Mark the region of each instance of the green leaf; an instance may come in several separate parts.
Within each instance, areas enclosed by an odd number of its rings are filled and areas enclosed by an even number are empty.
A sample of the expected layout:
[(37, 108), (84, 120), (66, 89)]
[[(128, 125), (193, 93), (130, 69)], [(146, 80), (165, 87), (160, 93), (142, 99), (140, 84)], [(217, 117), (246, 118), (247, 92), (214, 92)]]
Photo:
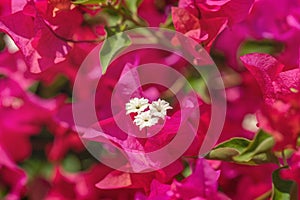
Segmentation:
[(282, 151), (284, 152), (280, 151), (276, 151), (275, 154), (278, 158), (283, 158), (283, 154), (285, 157), (285, 159), (289, 159), (293, 154), (295, 151), (295, 149), (287, 148)]
[(278, 164), (278, 160), (276, 156), (270, 151), (268, 152), (267, 152), (259, 154), (253, 156), (250, 161), (247, 161), (249, 162), (244, 164), (253, 164), (255, 165), (267, 163), (274, 163)]
[[(125, 31), (127, 27), (126, 24), (117, 24), (113, 26), (105, 26), (105, 29), (107, 33), (107, 34), (108, 39), (110, 37), (114, 37), (112, 36), (118, 37), (115, 35), (120, 34)], [(110, 38), (111, 40), (114, 38)]]
[(125, 48), (129, 46), (130, 46), (131, 42), (130, 38), (124, 33), (118, 33), (111, 37), (106, 40), (105, 41), (100, 51), (100, 61), (102, 68), (102, 73), (104, 74), (106, 71), (108, 66), (115, 56)]
[(196, 91), (205, 102), (208, 103), (210, 102), (210, 98), (207, 91), (207, 86), (204, 80), (205, 79), (200, 78), (196, 78), (189, 81), (189, 82), (194, 91)]
[(270, 135), (261, 130), (260, 130), (254, 139), (244, 151), (239, 155), (235, 157), (234, 158), (235, 161), (240, 162), (250, 162), (253, 157), (262, 153), (265, 153), (271, 150), (275, 143), (274, 138)]
[(28, 88), (28, 92), (29, 91), (33, 93), (37, 92), (39, 84), (39, 82), (35, 82)]
[(244, 138), (233, 138), (220, 144), (212, 150), (206, 155), (206, 159), (210, 159), (228, 161), (234, 162), (242, 164), (255, 165), (265, 163), (278, 163), (278, 159), (271, 150), (274, 145), (274, 141), (273, 137), (261, 130), (252, 141), (248, 140)]
[(79, 159), (74, 155), (68, 155), (64, 160), (62, 163), (62, 165), (64, 169), (65, 170), (69, 172), (76, 172), (80, 171), (81, 167), (81, 164)]
[(137, 9), (141, 3), (143, 1), (141, 0), (125, 0), (125, 2), (129, 10), (133, 13), (137, 13)]
[(29, 179), (33, 179), (38, 176), (43, 176), (41, 177), (49, 178), (50, 177), (53, 170), (53, 166), (51, 163), (39, 160), (35, 158), (30, 158), (32, 159), (28, 159), (21, 164), (21, 167), (25, 170), (27, 175), (28, 175)]
[(162, 23), (161, 22), (160, 27), (165, 28), (167, 28), (172, 30), (176, 29), (174, 27), (172, 16), (173, 15), (169, 14), (166, 20), (164, 20), (166, 21)]
[[(121, 29), (119, 28), (115, 28), (122, 25), (121, 22), (122, 17), (114, 10), (112, 10), (107, 8), (102, 10), (98, 14), (98, 16), (102, 18), (105, 23), (106, 24), (105, 29), (107, 33), (107, 37), (114, 35), (109, 33), (113, 33), (122, 32), (117, 30)], [(114, 31), (115, 30), (117, 31)]]
[(280, 172), (283, 168), (284, 169), (288, 167), (283, 167), (274, 171), (272, 175), (273, 186), (272, 191), (272, 200), (297, 200), (298, 198), (297, 199), (296, 183), (292, 181), (288, 180), (285, 180), (280, 177)]
[(211, 151), (210, 151), (206, 157), (210, 159), (222, 160), (227, 161), (233, 161), (233, 157), (241, 154), (242, 151), (249, 145), (250, 141), (244, 138), (233, 138), (229, 140), (220, 144)]
[(242, 44), (239, 49), (239, 52), (238, 52), (240, 56), (247, 54), (256, 52), (272, 54), (276, 54), (282, 52), (282, 51), (284, 48), (283, 44), (272, 40), (248, 40)]
[(188, 163), (187, 165), (182, 172), (182, 175), (185, 177), (187, 177), (191, 175), (192, 173), (192, 169), (190, 165)]

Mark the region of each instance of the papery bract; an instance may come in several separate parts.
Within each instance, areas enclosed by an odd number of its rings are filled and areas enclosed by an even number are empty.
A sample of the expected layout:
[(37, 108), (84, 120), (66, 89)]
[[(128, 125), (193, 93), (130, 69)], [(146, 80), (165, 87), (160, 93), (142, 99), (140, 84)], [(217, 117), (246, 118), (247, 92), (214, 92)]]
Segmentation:
[[(54, 64), (63, 60), (67, 53), (70, 48), (66, 42), (59, 39), (51, 32), (48, 26), (35, 6), (32, 2), (25, 6), (23, 11), (19, 11), (14, 13), (10, 16), (1, 17), (1, 21), (0, 28), (11, 36), (23, 53), (24, 54), (26, 63), (31, 67), (30, 71), (35, 73), (39, 73), (46, 68)], [(17, 24), (13, 23), (13, 21), (23, 22)]]
[[(10, 79), (6, 78), (2, 78), (0, 81), (0, 116), (1, 120), (0, 127), (1, 125), (0, 134), (0, 144), (7, 150), (14, 160), (22, 160), (30, 155), (30, 151), (31, 147), (29, 137), (38, 134), (42, 127), (42, 126), (47, 124), (49, 119), (51, 119), (51, 115), (54, 111), (56, 107), (56, 100), (42, 100), (33, 95), (28, 93), (21, 88), (18, 83)], [(20, 149), (15, 149), (16, 144)]]
[(180, 0), (178, 8), (173, 7), (172, 12), (173, 22), (176, 30), (198, 41), (203, 43), (208, 50), (216, 38), (225, 28), (227, 24), (230, 26), (241, 21), (245, 19), (249, 12), (251, 8), (254, 1), (252, 0), (248, 0), (244, 2), (240, 2), (232, 0), (227, 0), (215, 2), (216, 1), (200, 1)]
[(220, 173), (219, 175), (220, 172), (214, 170), (207, 161), (203, 159), (199, 159), (196, 164), (195, 168), (192, 174), (181, 182), (174, 181), (172, 187), (173, 196), (178, 197), (176, 198), (191, 199), (195, 198), (206, 199), (228, 199), (226, 196), (221, 193), (218, 192), (218, 180)]
[(155, 180), (151, 184), (151, 192), (148, 197), (141, 194), (136, 194), (136, 200), (151, 200), (164, 199), (168, 200), (173, 199), (181, 199), (185, 200), (192, 199), (213, 199), (211, 200), (230, 199), (218, 191), (218, 184), (219, 172), (214, 170), (206, 160), (200, 158), (197, 162), (193, 171), (191, 175), (181, 181), (172, 180), (174, 182), (170, 185), (161, 183)]
[(8, 155), (2, 147), (0, 144), (0, 154), (1, 158), (0, 163), (0, 172), (1, 176), (0, 178), (1, 186), (7, 187), (8, 192), (6, 196), (5, 194), (5, 199), (10, 200), (16, 200), (20, 199), (23, 195), (25, 191), (25, 187), (27, 179), (27, 177), (24, 171), (19, 168), (8, 156)]
[(55, 113), (53, 113), (51, 120), (47, 125), (47, 127), (54, 137), (54, 140), (48, 144), (46, 150), (49, 161), (58, 161), (62, 160), (67, 153), (71, 150), (75, 152), (80, 152), (84, 150), (84, 146), (75, 129), (74, 123), (72, 115), (71, 105), (67, 104), (62, 104), (57, 106)]
[(20, 87), (21, 87), (25, 90), (30, 87), (33, 83), (33, 79), (28, 78), (27, 67), (22, 55), (20, 51), (19, 51), (12, 53), (8, 51), (10, 50), (6, 48), (6, 49), (1, 52), (0, 57), (0, 73), (19, 83)]
[[(272, 172), (278, 167), (274, 164), (270, 164), (259, 166), (246, 166), (230, 163), (222, 163), (220, 168), (221, 172), (220, 179), (219, 178), (220, 187), (224, 188), (226, 195), (233, 199), (244, 199), (249, 200), (254, 199), (262, 195), (268, 191), (272, 188)], [(245, 197), (245, 187), (247, 187), (247, 194)]]
[[(26, 91), (16, 82), (8, 78), (2, 78), (0, 81), (0, 116), (1, 120), (0, 127), (0, 143), (5, 150), (9, 153), (13, 160), (18, 161), (22, 161), (30, 155), (32, 147), (30, 141), (30, 136), (36, 136), (41, 131), (43, 127), (47, 127), (55, 135), (54, 146), (47, 151), (50, 151), (49, 155), (50, 160), (56, 160), (61, 159), (66, 152), (70, 149), (77, 150), (82, 150), (83, 146), (78, 136), (74, 131), (72, 126), (67, 123), (72, 113), (68, 111), (69, 115), (63, 117), (61, 113), (64, 112), (63, 102), (65, 98), (61, 96), (53, 99), (47, 100), (42, 99)], [(15, 149), (16, 144), (20, 149)]]
[(69, 173), (60, 168), (56, 168), (53, 175), (51, 179), (52, 185), (50, 189), (45, 198), (47, 200), (57, 199), (68, 200), (74, 199), (81, 200), (93, 200), (109, 198), (116, 199), (132, 199), (135, 191), (123, 189), (124, 190), (101, 190), (95, 186), (98, 180), (103, 178), (105, 175), (111, 171), (111, 169), (105, 166), (99, 164), (94, 166), (90, 169), (84, 172), (74, 173)]
[[(96, 45), (91, 43), (98, 40), (97, 34), (105, 34), (102, 26), (102, 31), (98, 32), (93, 30), (94, 27), (82, 26), (84, 20), (80, 10), (78, 8), (55, 10), (54, 4), (49, 3), (46, 1), (28, 1), (21, 10), (19, 9), (9, 15), (0, 17), (0, 29), (9, 35), (14, 41), (24, 56), (25, 62), (30, 73), (32, 73), (33, 78), (38, 78), (48, 83), (53, 80), (57, 73), (61, 73), (67, 76), (72, 80), (75, 76), (77, 69), (83, 60), (85, 55)], [(44, 74), (37, 76), (40, 72), (44, 72)], [(13, 22), (19, 22), (17, 24)], [(76, 41), (82, 41), (77, 43)]]
[(245, 66), (255, 77), (261, 87), (265, 102), (257, 115), (258, 119), (259, 127), (265, 130), (274, 136), (276, 141), (275, 149), (282, 149), (286, 147), (295, 148), (300, 130), (299, 122), (300, 118), (299, 106), (300, 70), (298, 69), (283, 71), (284, 65), (271, 56), (266, 54), (250, 54), (240, 57)]
[[(178, 91), (179, 96), (183, 95), (179, 106), (178, 99), (171, 97), (172, 105), (173, 109), (169, 110), (164, 123), (159, 122), (158, 124), (147, 128), (140, 131), (132, 122), (132, 116), (126, 115), (126, 104), (131, 99), (144, 97), (149, 99), (149, 104), (159, 98), (164, 99), (164, 96), (159, 96), (167, 91), (167, 87), (156, 84), (149, 84), (144, 87), (141, 82), (142, 78), (153, 77), (157, 80), (163, 80), (171, 85), (178, 79), (177, 76), (173, 76), (169, 70), (173, 70), (184, 71), (187, 64), (176, 58), (177, 55), (173, 55), (159, 50), (146, 49), (119, 58), (111, 63), (104, 74), (101, 78), (98, 84), (95, 101), (96, 110), (99, 122), (96, 122), (88, 128), (87, 127), (80, 129), (80, 136), (86, 144), (93, 143), (101, 143), (106, 152), (114, 154), (111, 158), (102, 153), (104, 162), (109, 159), (113, 162), (116, 171), (109, 174), (103, 179), (98, 182), (97, 187), (101, 189), (112, 189), (127, 188), (140, 189), (147, 193), (150, 191), (150, 183), (154, 180), (158, 180), (164, 183), (169, 182), (182, 170), (182, 164), (179, 158), (182, 156), (194, 156), (198, 154), (210, 120), (210, 106), (202, 101), (195, 92), (186, 92)], [(173, 158), (174, 153), (162, 154), (157, 157), (151, 155), (151, 153), (164, 148), (177, 136), (179, 127), (181, 127), (181, 135), (180, 143), (184, 144), (191, 140), (189, 146), (180, 145), (169, 149), (169, 152), (176, 152), (181, 151), (183, 152), (164, 168), (164, 162)], [(153, 60), (168, 66), (144, 66), (143, 63), (153, 62)], [(201, 109), (201, 118), (197, 118), (195, 113), (197, 109)], [(196, 125), (201, 123), (200, 128)], [(145, 136), (140, 138), (136, 136)], [(154, 131), (155, 135), (151, 135)]]
[[(260, 41), (267, 40), (271, 41), (271, 51), (275, 51), (276, 57), (288, 67), (294, 67), (298, 65), (299, 45), (299, 15), (298, 15), (300, 7), (299, 1), (295, 0), (287, 1), (279, 1), (275, 5), (272, 0), (261, 0), (259, 1), (255, 1), (253, 8), (247, 17), (243, 22), (234, 25), (229, 29), (224, 30), (224, 31), (216, 41), (216, 48), (224, 53), (231, 67), (238, 69), (242, 69), (237, 60), (237, 57), (241, 50), (241, 46), (250, 39), (258, 42), (258, 45), (264, 45), (259, 43)], [(262, 51), (259, 49), (255, 49), (255, 51)], [(281, 43), (284, 47), (279, 47)]]

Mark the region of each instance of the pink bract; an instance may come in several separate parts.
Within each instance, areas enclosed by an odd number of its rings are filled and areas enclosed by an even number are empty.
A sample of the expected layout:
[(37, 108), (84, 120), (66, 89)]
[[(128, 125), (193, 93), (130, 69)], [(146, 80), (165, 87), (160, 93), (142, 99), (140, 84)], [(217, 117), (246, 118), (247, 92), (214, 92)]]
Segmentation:
[(17, 166), (8, 156), (4, 149), (3, 149), (1, 145), (0, 146), (0, 156), (1, 154), (0, 169), (1, 177), (0, 179), (1, 183), (8, 187), (8, 194), (6, 195), (6, 199), (9, 200), (17, 200), (21, 198), (25, 191), (25, 187), (27, 179), (27, 177), (24, 171)]
[[(300, 70), (298, 69), (283, 71), (284, 65), (271, 56), (266, 54), (260, 54), (256, 53), (243, 56), (241, 59), (245, 66), (255, 77), (261, 88), (264, 98), (265, 103), (262, 105), (261, 110), (257, 112), (258, 126), (275, 136), (276, 142), (275, 149), (281, 149), (289, 147), (295, 149), (300, 129), (299, 123), (300, 116), (299, 107), (299, 103)], [(280, 123), (284, 121), (284, 124)]]
[[(180, 0), (178, 8), (174, 7), (172, 8), (172, 12), (173, 22), (176, 30), (204, 44), (205, 48), (209, 50), (217, 36), (224, 30), (227, 25), (231, 26), (245, 19), (249, 12), (252, 6), (254, 1), (250, 0), (242, 2), (232, 0), (212, 1), (202, 1)], [(235, 9), (238, 7), (240, 9)]]
[(221, 199), (225, 200), (230, 199), (223, 194), (218, 191), (218, 185), (219, 171), (215, 171), (205, 159), (200, 158), (197, 161), (191, 175), (181, 181), (174, 180), (171, 185), (163, 184), (155, 180), (151, 184), (151, 194), (147, 197), (141, 194), (136, 195), (136, 200), (154, 200), (163, 199), (167, 200), (176, 199), (181, 199), (185, 200), (192, 199), (202, 199), (221, 200)]

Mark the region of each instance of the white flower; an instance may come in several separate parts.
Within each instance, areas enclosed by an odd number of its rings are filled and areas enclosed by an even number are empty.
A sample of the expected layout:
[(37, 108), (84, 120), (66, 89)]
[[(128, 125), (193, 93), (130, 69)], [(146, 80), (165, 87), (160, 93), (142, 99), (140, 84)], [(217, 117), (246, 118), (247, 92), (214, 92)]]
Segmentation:
[(138, 113), (137, 114), (134, 118), (134, 122), (139, 128), (141, 130), (146, 127), (150, 127), (158, 123), (159, 119), (160, 118), (165, 119), (165, 118), (167, 114), (167, 110), (172, 108), (169, 104), (169, 103), (163, 100), (159, 99), (157, 101), (153, 101), (152, 104), (149, 104), (149, 100), (144, 98), (138, 98), (136, 97), (132, 99), (125, 105), (126, 109), (126, 114), (134, 113)]
[(130, 99), (129, 103), (126, 103), (126, 114), (133, 113), (139, 113), (143, 111), (149, 106), (148, 101), (149, 103), (149, 100), (144, 98), (132, 98), (134, 99)]
[(149, 106), (151, 114), (157, 117), (159, 117), (163, 119), (164, 119), (167, 114), (167, 110), (172, 108), (169, 104), (169, 103), (164, 100), (158, 99), (157, 101), (153, 101), (151, 105)]
[(158, 122), (158, 118), (152, 116), (150, 110), (144, 112), (142, 112), (135, 116), (134, 123), (138, 126), (140, 130), (144, 128), (145, 127), (150, 127), (154, 125)]

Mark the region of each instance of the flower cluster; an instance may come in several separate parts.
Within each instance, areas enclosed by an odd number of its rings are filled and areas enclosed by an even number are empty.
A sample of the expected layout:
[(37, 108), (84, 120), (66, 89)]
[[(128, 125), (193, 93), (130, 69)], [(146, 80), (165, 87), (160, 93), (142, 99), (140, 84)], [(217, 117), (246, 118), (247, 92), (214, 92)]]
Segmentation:
[(169, 103), (164, 100), (159, 99), (156, 101), (152, 101), (151, 105), (150, 103), (149, 105), (149, 100), (144, 98), (138, 98), (136, 97), (132, 99), (126, 104), (126, 114), (134, 113), (138, 114), (134, 116), (134, 122), (139, 128), (141, 130), (146, 127), (150, 127), (158, 123), (159, 119), (159, 118), (164, 119), (167, 115), (167, 110), (172, 108), (169, 104)]

